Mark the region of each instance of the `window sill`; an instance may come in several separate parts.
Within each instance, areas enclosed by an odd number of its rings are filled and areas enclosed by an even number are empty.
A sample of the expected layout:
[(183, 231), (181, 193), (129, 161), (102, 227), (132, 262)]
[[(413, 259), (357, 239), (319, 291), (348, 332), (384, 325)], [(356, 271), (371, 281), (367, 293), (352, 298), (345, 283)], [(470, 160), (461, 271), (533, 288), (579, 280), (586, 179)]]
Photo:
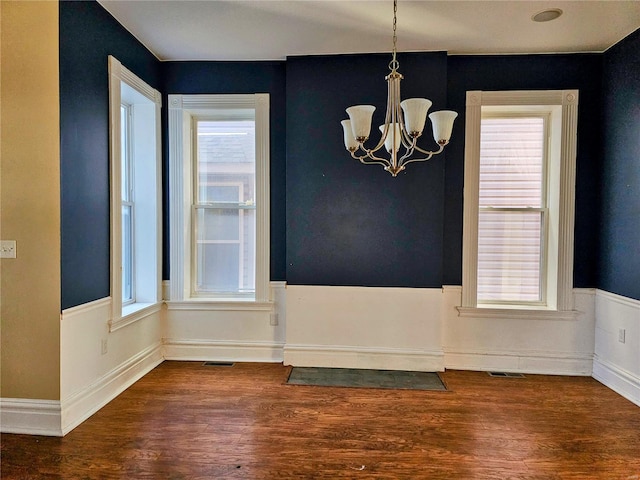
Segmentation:
[(574, 310), (568, 311), (537, 309), (509, 308), (456, 307), (459, 317), (500, 319), (546, 320), (575, 320), (582, 312)]
[(122, 328), (145, 318), (161, 310), (162, 302), (158, 302), (156, 303), (135, 303), (122, 307), (122, 313), (120, 318), (112, 318), (109, 324), (109, 331), (112, 332)]
[(271, 312), (274, 308), (274, 302), (265, 302), (241, 300), (217, 300), (211, 299), (207, 300), (201, 299), (194, 300), (172, 301), (166, 302), (168, 310), (180, 310), (203, 311), (267, 311)]

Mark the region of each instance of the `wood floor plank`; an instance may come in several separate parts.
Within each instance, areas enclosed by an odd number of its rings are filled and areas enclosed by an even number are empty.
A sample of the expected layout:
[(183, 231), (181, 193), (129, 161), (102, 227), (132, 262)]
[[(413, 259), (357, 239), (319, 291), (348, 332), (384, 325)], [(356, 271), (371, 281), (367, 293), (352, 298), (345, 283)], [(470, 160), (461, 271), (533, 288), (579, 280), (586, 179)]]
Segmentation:
[(204, 367), (201, 362), (165, 362), (65, 437), (57, 438), (2, 434), (1, 439), (0, 475), (2, 479), (253, 479), (479, 479), (566, 480), (603, 479), (640, 480), (640, 408), (588, 377), (527, 376), (521, 379), (492, 377), (482, 372), (447, 371), (441, 374), (448, 392), (341, 388), (285, 385), (289, 369), (278, 364), (237, 364), (233, 367)]

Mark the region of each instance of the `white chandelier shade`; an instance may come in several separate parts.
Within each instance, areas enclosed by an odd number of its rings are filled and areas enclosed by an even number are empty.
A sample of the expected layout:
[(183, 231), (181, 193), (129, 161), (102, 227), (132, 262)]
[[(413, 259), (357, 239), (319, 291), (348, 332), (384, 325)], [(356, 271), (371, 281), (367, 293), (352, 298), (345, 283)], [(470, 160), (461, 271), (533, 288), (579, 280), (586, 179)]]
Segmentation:
[[(412, 98), (402, 101), (400, 95), (400, 81), (404, 78), (398, 71), (399, 64), (396, 58), (396, 24), (397, 0), (394, 0), (393, 45), (393, 56), (389, 66), (390, 72), (385, 78), (388, 85), (387, 108), (383, 125), (379, 127), (381, 134), (379, 142), (372, 148), (368, 148), (363, 144), (369, 139), (375, 106), (371, 105), (362, 105), (352, 106), (346, 109), (349, 119), (341, 121), (346, 149), (350, 152), (351, 156), (364, 164), (380, 164), (395, 177), (404, 170), (409, 163), (428, 160), (443, 151), (451, 138), (453, 126), (457, 113), (448, 109), (427, 114), (433, 102), (425, 98)], [(422, 136), (427, 117), (431, 120), (434, 139), (439, 148), (434, 151), (425, 150), (417, 146), (417, 139)], [(390, 158), (379, 157), (375, 154), (384, 146)], [(401, 147), (405, 148), (401, 155)]]
[(458, 114), (453, 111), (444, 110), (442, 111), (437, 111), (428, 115), (432, 123), (434, 140), (439, 144), (446, 144), (449, 142), (452, 132), (454, 121)]
[(404, 113), (405, 119), (405, 124), (408, 132), (411, 135), (417, 132), (422, 132), (426, 121), (428, 111), (432, 104), (430, 100), (422, 98), (413, 98), (402, 101), (400, 105)]
[[(392, 144), (394, 147), (394, 151), (397, 152), (401, 145), (401, 128), (398, 123), (394, 123), (393, 126), (395, 132), (387, 134), (385, 141), (385, 148), (390, 154), (392, 150)], [(382, 134), (384, 134), (385, 125), (380, 125), (379, 129)]]
[(351, 122), (350, 124), (352, 129), (353, 135), (359, 142), (364, 141), (358, 139), (368, 138), (371, 129), (372, 117), (376, 107), (371, 105), (360, 105), (358, 106), (353, 106), (346, 109), (346, 111), (349, 116)]

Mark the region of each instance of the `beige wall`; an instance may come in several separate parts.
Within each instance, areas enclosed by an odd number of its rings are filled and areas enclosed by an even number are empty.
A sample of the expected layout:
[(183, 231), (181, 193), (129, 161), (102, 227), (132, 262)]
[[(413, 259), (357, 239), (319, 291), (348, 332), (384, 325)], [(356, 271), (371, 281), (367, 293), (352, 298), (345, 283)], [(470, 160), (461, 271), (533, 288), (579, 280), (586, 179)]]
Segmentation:
[(0, 116), (0, 176), (0, 235), (2, 240), (17, 240), (17, 258), (0, 260), (1, 301), (0, 309), (1, 323), (1, 397), (60, 400), (60, 176), (58, 36), (58, 1), (1, 1), (0, 6), (1, 25)]

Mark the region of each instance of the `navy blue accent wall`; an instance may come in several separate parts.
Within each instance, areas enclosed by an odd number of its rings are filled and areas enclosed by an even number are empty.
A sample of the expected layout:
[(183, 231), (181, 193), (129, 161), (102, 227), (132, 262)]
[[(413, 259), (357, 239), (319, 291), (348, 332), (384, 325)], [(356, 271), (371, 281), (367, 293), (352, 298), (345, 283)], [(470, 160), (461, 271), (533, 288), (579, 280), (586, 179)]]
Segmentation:
[(604, 144), (601, 174), (602, 189), (598, 288), (635, 299), (640, 301), (640, 29), (605, 53), (603, 91), (604, 131)]
[[(340, 121), (347, 118), (345, 108), (358, 104), (371, 104), (377, 106), (371, 138), (376, 143), (380, 136), (377, 126), (383, 123), (387, 88), (384, 78), (388, 72), (389, 54), (295, 57), (287, 59), (287, 282), (291, 284), (420, 287), (440, 287), (442, 274), (443, 206), (445, 157), (441, 155), (428, 162), (408, 165), (408, 172), (394, 178), (380, 166), (363, 165), (350, 157), (343, 144)], [(399, 54), (400, 72), (406, 75), (401, 87), (403, 98), (426, 97), (434, 101), (433, 110), (446, 109), (447, 57), (445, 53)], [(429, 125), (421, 146), (435, 149)]]
[[(276, 281), (285, 281), (285, 231), (286, 227), (285, 216), (286, 191), (285, 186), (285, 82), (285, 62), (167, 62), (162, 64), (162, 72), (164, 80), (164, 93), (169, 94), (239, 94), (270, 93), (270, 161), (271, 179), (270, 183), (271, 205), (270, 215), (271, 251), (270, 279)], [(168, 228), (165, 228), (163, 270), (165, 279), (169, 278)], [(165, 225), (169, 225), (167, 204), (168, 194), (168, 179), (165, 174), (164, 194), (165, 202)], [(165, 172), (168, 167), (168, 152), (166, 142), (166, 129), (167, 110), (163, 115), (165, 125)]]
[[(62, 308), (67, 308), (109, 296), (109, 156), (107, 55), (113, 55), (140, 77), (165, 94), (163, 116), (166, 137), (166, 94), (237, 93), (265, 92), (271, 95), (271, 280), (287, 280), (289, 284), (431, 287), (461, 284), (465, 91), (472, 90), (580, 89), (578, 140), (574, 282), (575, 287), (594, 287), (640, 300), (638, 243), (640, 238), (640, 116), (640, 33), (634, 33), (605, 54), (487, 56), (448, 56), (444, 53), (400, 53), (400, 71), (407, 76), (402, 83), (403, 98), (419, 96), (434, 100), (433, 110), (449, 108), (460, 113), (447, 152), (426, 163), (412, 164), (395, 179), (378, 166), (365, 166), (352, 159), (343, 147), (340, 120), (347, 118), (344, 108), (361, 102), (376, 105), (375, 127), (383, 121), (389, 54), (292, 57), (283, 62), (160, 62), (96, 2), (60, 1), (60, 50), (62, 253)], [(165, 215), (164, 278), (169, 278), (168, 220)], [(168, 194), (166, 141), (164, 137), (164, 205), (166, 214)]]
[(60, 118), (61, 140), (61, 231), (62, 309), (68, 308), (102, 298), (110, 295), (109, 118), (108, 55), (113, 55), (125, 66), (155, 88), (160, 86), (159, 61), (96, 2), (61, 1), (59, 5), (60, 45)]
[(594, 287), (596, 282), (598, 243), (597, 232), (598, 224), (599, 184), (601, 172), (601, 92), (602, 54), (572, 54), (568, 55), (467, 56), (452, 56), (448, 58), (449, 68), (448, 101), (450, 108), (459, 112), (458, 127), (451, 141), (446, 167), (445, 195), (444, 258), (444, 284), (460, 285), (462, 276), (462, 236), (464, 153), (464, 138), (463, 134), (466, 92), (472, 90), (495, 90), (579, 89), (578, 134), (577, 160), (574, 275), (574, 287)]

